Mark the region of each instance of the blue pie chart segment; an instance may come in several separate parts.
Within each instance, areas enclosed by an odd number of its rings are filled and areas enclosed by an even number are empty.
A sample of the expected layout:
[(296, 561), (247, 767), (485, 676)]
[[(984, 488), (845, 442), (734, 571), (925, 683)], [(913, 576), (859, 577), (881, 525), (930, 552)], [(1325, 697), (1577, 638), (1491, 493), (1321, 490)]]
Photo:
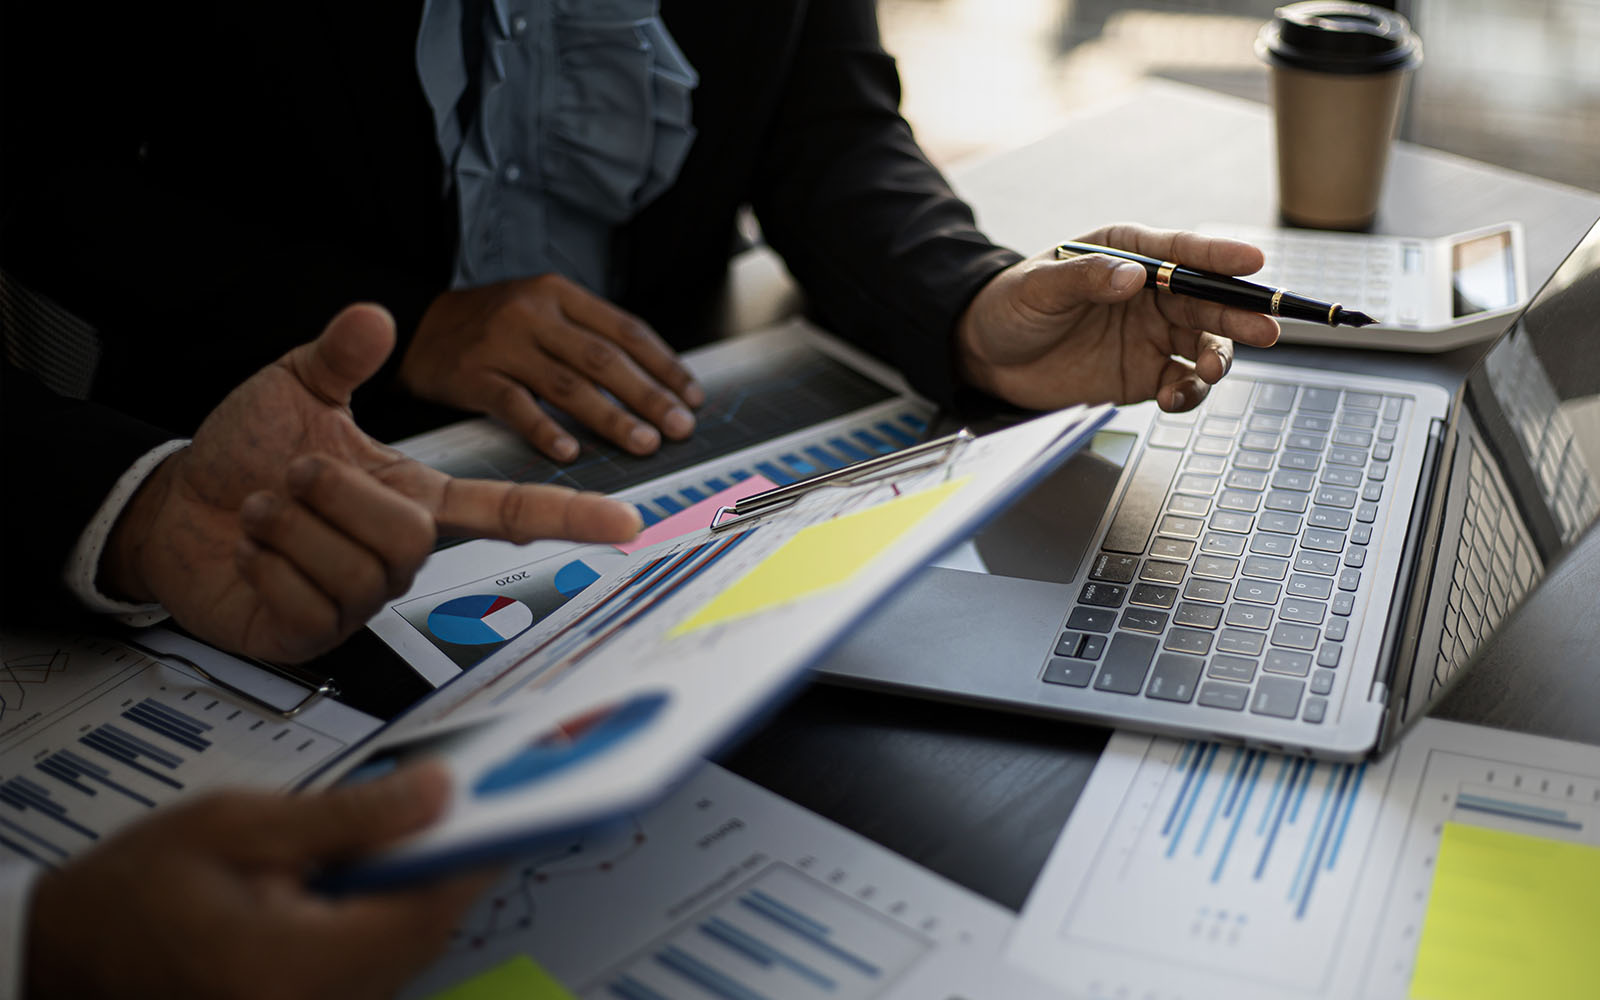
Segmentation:
[(495, 595), (471, 595), (447, 601), (433, 609), (428, 616), (428, 629), (437, 639), (454, 644), (471, 646), (502, 643), (521, 633), (533, 624), (533, 614), (526, 604), (511, 598)]
[(580, 560), (574, 560), (561, 567), (554, 576), (553, 584), (560, 595), (565, 598), (569, 598), (580, 592), (598, 579), (600, 574)]
[(511, 792), (536, 784), (624, 743), (648, 727), (657, 717), (668, 702), (667, 694), (652, 692), (584, 713), (540, 734), (502, 760), (488, 767), (473, 785), (472, 792), (480, 798)]

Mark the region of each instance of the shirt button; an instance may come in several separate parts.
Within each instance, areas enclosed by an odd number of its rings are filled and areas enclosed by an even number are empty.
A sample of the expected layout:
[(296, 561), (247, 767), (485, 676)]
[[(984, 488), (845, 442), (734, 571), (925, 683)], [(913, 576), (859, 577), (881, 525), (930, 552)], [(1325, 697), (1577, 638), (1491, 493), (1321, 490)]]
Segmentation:
[(521, 178), (522, 172), (520, 166), (515, 163), (508, 164), (504, 171), (504, 177), (508, 182), (515, 183)]
[(514, 38), (521, 38), (527, 30), (528, 24), (527, 18), (521, 15), (517, 15), (512, 18), (510, 23), (511, 35)]

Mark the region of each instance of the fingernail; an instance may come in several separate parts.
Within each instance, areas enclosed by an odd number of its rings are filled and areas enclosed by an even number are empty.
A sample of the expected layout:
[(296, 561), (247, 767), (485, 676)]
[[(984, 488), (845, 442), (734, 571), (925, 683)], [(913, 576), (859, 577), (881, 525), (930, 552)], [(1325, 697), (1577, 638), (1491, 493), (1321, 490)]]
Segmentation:
[(698, 407), (704, 403), (706, 398), (704, 389), (697, 382), (692, 382), (687, 385), (682, 394), (684, 401), (692, 407)]
[(643, 452), (654, 450), (659, 444), (659, 434), (651, 428), (638, 425), (630, 434), (629, 438), (630, 446), (633, 450)]
[(258, 524), (270, 516), (278, 504), (277, 498), (271, 493), (261, 491), (248, 496), (241, 505), (239, 513), (242, 521), (253, 524)]
[(569, 461), (577, 457), (579, 450), (578, 444), (573, 438), (562, 436), (552, 442), (551, 448), (556, 459), (560, 461)]
[(694, 428), (694, 419), (688, 411), (680, 407), (673, 407), (666, 414), (662, 422), (663, 428), (668, 435), (680, 438), (688, 436)]
[(309, 486), (315, 478), (319, 470), (319, 462), (315, 457), (304, 456), (293, 461), (287, 470), (286, 481), (291, 489), (298, 492), (303, 490)]
[(1142, 284), (1146, 277), (1145, 267), (1131, 261), (1119, 263), (1113, 270), (1110, 281), (1112, 289), (1118, 291), (1124, 291)]

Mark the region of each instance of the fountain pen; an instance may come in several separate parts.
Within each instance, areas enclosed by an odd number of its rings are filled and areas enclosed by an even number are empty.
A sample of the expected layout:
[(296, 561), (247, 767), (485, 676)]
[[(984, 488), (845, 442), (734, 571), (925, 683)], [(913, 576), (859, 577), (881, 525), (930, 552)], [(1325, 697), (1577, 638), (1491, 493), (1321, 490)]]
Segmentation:
[(1055, 258), (1061, 260), (1091, 254), (1100, 254), (1140, 264), (1147, 272), (1145, 285), (1202, 300), (1275, 316), (1334, 326), (1364, 327), (1376, 321), (1364, 312), (1346, 309), (1338, 303), (1331, 303), (1233, 277), (1200, 270), (1119, 249), (1068, 241), (1055, 247)]

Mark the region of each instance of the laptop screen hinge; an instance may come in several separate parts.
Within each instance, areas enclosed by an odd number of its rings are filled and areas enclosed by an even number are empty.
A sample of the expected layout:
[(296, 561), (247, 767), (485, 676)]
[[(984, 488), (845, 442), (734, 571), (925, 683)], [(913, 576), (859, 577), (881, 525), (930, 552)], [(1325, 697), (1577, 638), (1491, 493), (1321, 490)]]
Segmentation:
[(1415, 502), (1413, 506), (1401, 558), (1397, 589), (1391, 605), (1379, 658), (1379, 670), (1369, 691), (1368, 701), (1385, 704), (1384, 720), (1380, 730), (1378, 750), (1382, 750), (1392, 732), (1398, 728), (1396, 716), (1404, 712), (1408, 691), (1394, 687), (1397, 681), (1403, 685), (1408, 681), (1420, 634), (1419, 613), (1432, 578), (1432, 553), (1436, 546), (1437, 511), (1442, 506), (1436, 490), (1447, 450), (1444, 443), (1446, 426), (1443, 420), (1435, 418), (1430, 421)]

